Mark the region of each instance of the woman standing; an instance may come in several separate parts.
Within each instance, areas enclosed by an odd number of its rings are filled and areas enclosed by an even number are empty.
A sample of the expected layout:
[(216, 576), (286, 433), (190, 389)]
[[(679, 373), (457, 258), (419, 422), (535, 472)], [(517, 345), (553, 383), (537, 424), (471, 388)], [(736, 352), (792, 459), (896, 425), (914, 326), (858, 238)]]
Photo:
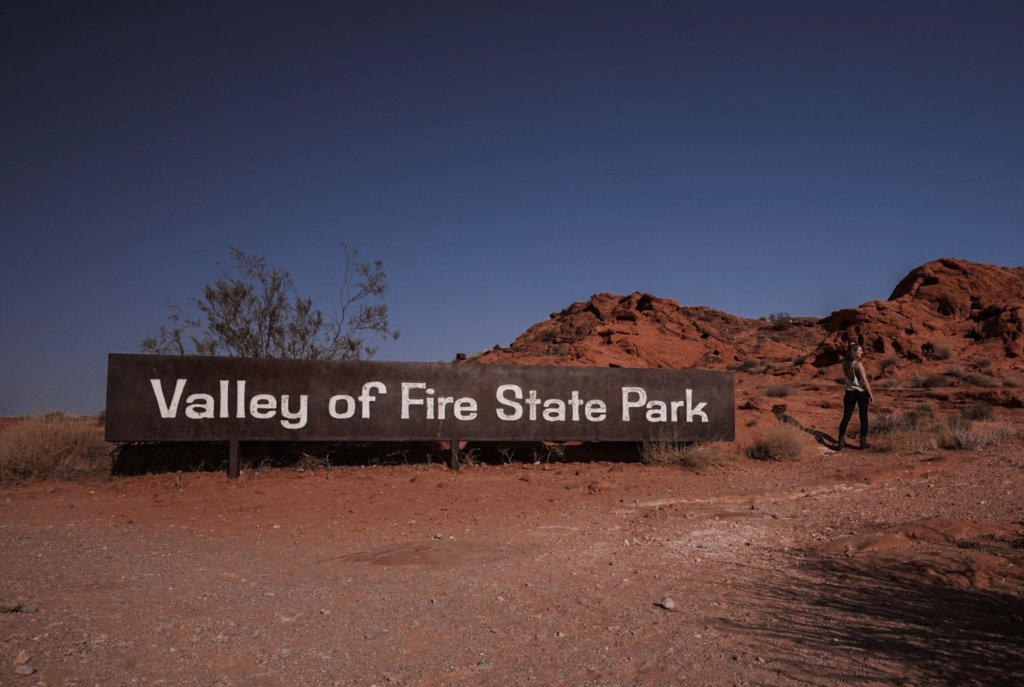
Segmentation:
[(868, 409), (869, 403), (875, 400), (862, 362), (864, 354), (862, 346), (856, 343), (850, 343), (847, 350), (847, 354), (843, 362), (843, 369), (846, 379), (846, 385), (843, 403), (844, 407), (843, 417), (840, 423), (837, 450), (842, 450), (845, 446), (846, 431), (855, 406), (858, 408), (860, 424), (860, 446), (862, 450), (868, 448)]

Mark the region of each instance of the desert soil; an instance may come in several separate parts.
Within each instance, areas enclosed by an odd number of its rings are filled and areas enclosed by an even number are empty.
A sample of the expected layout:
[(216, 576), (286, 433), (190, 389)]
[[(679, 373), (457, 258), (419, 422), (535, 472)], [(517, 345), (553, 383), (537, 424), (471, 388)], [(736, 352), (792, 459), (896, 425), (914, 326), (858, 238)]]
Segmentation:
[(86, 484), (44, 483), (0, 490), (0, 663), (0, 685), (1008, 685), (1024, 683), (1024, 445), (1011, 442), (983, 452), (908, 454), (812, 448), (797, 462), (757, 462), (733, 454), (697, 474), (677, 467), (610, 462), (467, 466), (458, 473), (436, 465), (253, 471), (232, 482), (220, 473), (163, 474)]

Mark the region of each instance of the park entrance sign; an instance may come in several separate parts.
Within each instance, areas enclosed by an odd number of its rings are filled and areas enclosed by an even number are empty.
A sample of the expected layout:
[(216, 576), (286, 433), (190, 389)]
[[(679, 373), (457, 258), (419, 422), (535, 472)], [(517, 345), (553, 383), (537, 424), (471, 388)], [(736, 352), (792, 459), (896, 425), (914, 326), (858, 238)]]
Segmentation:
[(679, 441), (732, 441), (735, 433), (733, 374), (703, 370), (676, 370), (356, 361), (344, 362), (187, 356), (109, 355), (105, 435), (108, 441), (430, 441), (434, 440), (523, 441), (643, 441), (669, 438)]

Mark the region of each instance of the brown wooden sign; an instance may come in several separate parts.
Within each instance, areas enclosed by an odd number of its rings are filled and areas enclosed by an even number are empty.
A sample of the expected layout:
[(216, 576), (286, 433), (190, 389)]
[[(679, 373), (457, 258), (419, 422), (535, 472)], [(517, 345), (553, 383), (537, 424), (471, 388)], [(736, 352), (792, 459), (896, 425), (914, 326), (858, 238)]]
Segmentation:
[(109, 355), (105, 437), (110, 441), (394, 440), (587, 441), (638, 441), (669, 438), (682, 441), (732, 441), (735, 434), (733, 374), (700, 370), (671, 370), (385, 362), (375, 361), (342, 362), (185, 356)]

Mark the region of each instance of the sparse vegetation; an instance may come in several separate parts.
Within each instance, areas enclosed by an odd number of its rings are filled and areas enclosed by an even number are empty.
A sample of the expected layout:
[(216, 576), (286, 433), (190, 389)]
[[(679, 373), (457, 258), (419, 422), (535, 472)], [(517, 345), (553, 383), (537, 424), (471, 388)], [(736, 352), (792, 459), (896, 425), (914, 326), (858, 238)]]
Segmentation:
[(772, 398), (781, 398), (789, 396), (792, 392), (792, 388), (787, 385), (773, 385), (766, 388), (765, 395)]
[(951, 354), (949, 348), (943, 345), (934, 345), (931, 350), (930, 356), (933, 360), (940, 361), (948, 360)]
[(1013, 434), (1013, 430), (1007, 425), (1003, 423), (982, 422), (976, 423), (962, 416), (949, 416), (943, 426), (941, 436), (941, 445), (945, 448), (960, 450), (972, 450), (1000, 443)]
[(792, 326), (792, 317), (789, 313), (783, 312), (769, 313), (768, 320), (770, 324), (770, 329), (774, 331), (784, 331)]
[(248, 255), (237, 248), (231, 248), (232, 271), (222, 269), (222, 277), (205, 286), (200, 297), (189, 298), (184, 307), (172, 303), (167, 324), (141, 342), (142, 352), (158, 354), (228, 355), (245, 357), (355, 360), (372, 358), (378, 348), (367, 344), (367, 335), (398, 339), (399, 332), (390, 328), (387, 305), (384, 301), (389, 285), (380, 260), (370, 263), (359, 262), (357, 250), (343, 244), (343, 269), (336, 317), (327, 318), (320, 309), (314, 308), (312, 299), (298, 296), (290, 272), (268, 266), (264, 257)]
[(112, 462), (110, 446), (102, 439), (101, 432), (93, 418), (79, 419), (60, 413), (52, 413), (47, 415), (24, 420), (0, 432), (0, 484), (10, 485), (39, 480), (84, 480), (109, 476)]
[(971, 405), (964, 409), (961, 414), (964, 418), (970, 421), (987, 421), (992, 419), (994, 414), (994, 408), (992, 404), (985, 401), (976, 401)]
[(963, 377), (964, 373), (962, 369), (958, 366), (953, 366), (948, 368), (944, 374), (949, 377), (959, 379)]
[(945, 375), (935, 374), (924, 377), (917, 377), (912, 380), (912, 386), (922, 388), (933, 388), (949, 386), (949, 380)]
[(882, 360), (880, 364), (881, 372), (883, 374), (890, 368), (898, 365), (899, 361), (898, 357), (893, 356)]
[(978, 402), (965, 409), (958, 415), (949, 416), (944, 420), (937, 420), (928, 406), (920, 406), (914, 410), (898, 416), (883, 413), (874, 424), (874, 433), (881, 437), (887, 449), (900, 452), (919, 453), (944, 448), (959, 450), (970, 450), (999, 443), (1013, 434), (1013, 430), (1004, 423), (987, 421), (993, 416), (993, 406), (985, 402)]
[(972, 373), (967, 375), (963, 379), (964, 382), (973, 386), (990, 387), (995, 387), (1000, 384), (993, 377), (983, 374)]
[(805, 434), (800, 430), (792, 425), (783, 423), (775, 425), (758, 435), (750, 446), (745, 449), (748, 457), (759, 460), (796, 460), (803, 452), (808, 440)]
[(641, 447), (641, 459), (643, 463), (655, 465), (676, 465), (695, 472), (717, 465), (722, 462), (720, 451), (714, 444), (703, 442), (686, 442), (670, 437), (644, 441)]

